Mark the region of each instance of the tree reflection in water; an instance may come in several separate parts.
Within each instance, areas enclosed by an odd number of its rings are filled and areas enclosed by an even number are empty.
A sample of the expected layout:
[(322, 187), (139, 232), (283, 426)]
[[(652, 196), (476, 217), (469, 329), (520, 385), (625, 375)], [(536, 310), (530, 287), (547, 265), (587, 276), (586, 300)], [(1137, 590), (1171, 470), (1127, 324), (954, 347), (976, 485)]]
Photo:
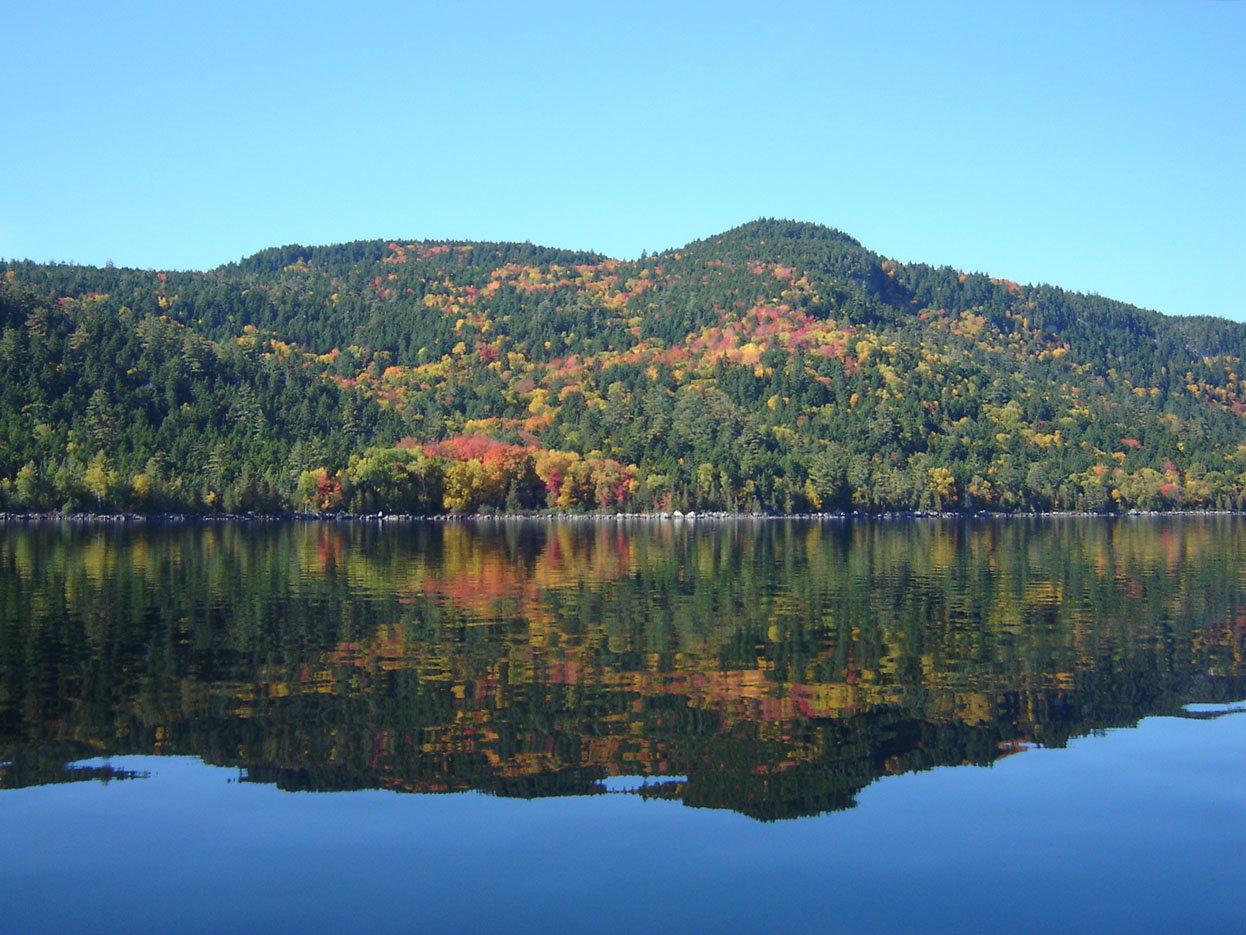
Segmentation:
[(388, 789), (426, 793), (473, 789), (520, 797), (606, 794), (610, 776), (650, 777), (625, 792), (776, 820), (851, 807), (858, 792), (881, 776), (956, 764), (986, 765), (1034, 745), (1061, 746), (1073, 737), (1197, 703), (1246, 698), (1242, 657), (1246, 617), (1239, 585), (1246, 570), (1246, 523), (1226, 516), (1119, 520), (823, 522), (508, 521), (376, 527), (332, 524), (234, 525), (102, 530), (45, 524), (0, 531), (0, 788), (115, 776), (67, 769), (91, 757), (144, 753), (192, 755), (288, 790)]

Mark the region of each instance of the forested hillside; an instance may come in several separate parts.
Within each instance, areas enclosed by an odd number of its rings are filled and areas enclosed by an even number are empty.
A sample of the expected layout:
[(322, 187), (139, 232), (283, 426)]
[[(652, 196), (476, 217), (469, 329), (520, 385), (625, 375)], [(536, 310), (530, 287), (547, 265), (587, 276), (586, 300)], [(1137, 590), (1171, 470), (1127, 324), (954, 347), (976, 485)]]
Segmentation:
[(0, 505), (8, 509), (456, 511), (535, 508), (796, 511), (919, 509), (1110, 511), (1246, 507), (1246, 411), (1241, 374), (1246, 325), (1210, 317), (1171, 318), (1106, 299), (885, 259), (843, 233), (815, 225), (765, 220), (633, 262), (524, 244), (367, 242), (324, 247), (281, 246), (208, 272), (166, 272), (14, 262), (0, 267)]

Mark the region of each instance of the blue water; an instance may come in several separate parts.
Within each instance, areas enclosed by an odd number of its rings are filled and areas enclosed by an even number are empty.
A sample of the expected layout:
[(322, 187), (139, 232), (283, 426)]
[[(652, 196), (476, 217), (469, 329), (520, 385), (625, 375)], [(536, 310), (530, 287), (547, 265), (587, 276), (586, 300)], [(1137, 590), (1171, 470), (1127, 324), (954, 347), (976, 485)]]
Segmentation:
[(331, 524), (94, 530), (50, 525), (0, 529), (0, 932), (864, 932), (1239, 932), (1246, 856), (1246, 519), (1209, 517), (1052, 522), (636, 524), (429, 524), (398, 530)]
[(146, 773), (149, 778), (122, 782), (89, 782), (14, 790), (0, 798), (4, 924), (8, 931), (542, 931), (627, 932), (664, 930), (742, 932), (769, 926), (788, 931), (1230, 932), (1240, 930), (1246, 790), (1246, 714), (1207, 720), (1157, 717), (1056, 749), (1029, 749), (986, 768), (949, 767), (883, 779), (860, 794), (856, 809), (796, 821), (761, 823), (737, 814), (618, 794), (515, 801), (474, 793), (407, 796), (383, 791), (292, 795), (264, 785), (237, 782), (238, 771), (208, 767), (191, 758), (115, 757), (111, 766)]

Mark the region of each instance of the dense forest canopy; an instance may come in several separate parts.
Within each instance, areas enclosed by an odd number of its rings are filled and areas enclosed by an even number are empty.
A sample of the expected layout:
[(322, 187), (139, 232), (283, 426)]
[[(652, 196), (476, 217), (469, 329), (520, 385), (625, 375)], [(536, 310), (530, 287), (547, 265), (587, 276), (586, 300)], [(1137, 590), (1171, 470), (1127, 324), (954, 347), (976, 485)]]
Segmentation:
[(302, 509), (431, 513), (496, 509), (813, 511), (1237, 509), (1246, 504), (1246, 405), (1240, 373), (1246, 326), (1214, 317), (1172, 318), (1104, 298), (882, 258), (842, 232), (807, 223), (761, 220), (633, 262), (524, 244), (370, 241), (319, 247), (284, 245), (206, 272), (169, 272), (22, 262), (0, 263), (0, 506), (7, 509), (259, 511)]

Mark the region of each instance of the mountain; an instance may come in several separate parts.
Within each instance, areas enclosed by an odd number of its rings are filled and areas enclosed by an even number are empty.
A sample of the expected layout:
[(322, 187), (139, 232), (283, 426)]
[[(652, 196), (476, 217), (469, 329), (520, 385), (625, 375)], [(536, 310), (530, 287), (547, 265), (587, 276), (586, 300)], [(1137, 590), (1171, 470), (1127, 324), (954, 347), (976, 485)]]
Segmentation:
[(1088, 510), (1241, 508), (1246, 502), (1246, 428), (1241, 371), (1246, 325), (1209, 317), (1173, 318), (1100, 297), (886, 259), (842, 232), (814, 224), (762, 219), (634, 262), (525, 244), (382, 241), (274, 248), (207, 272), (164, 272), (11, 262), (0, 266), (0, 505), (8, 509), (352, 510), (655, 509), (802, 511), (914, 509)]

